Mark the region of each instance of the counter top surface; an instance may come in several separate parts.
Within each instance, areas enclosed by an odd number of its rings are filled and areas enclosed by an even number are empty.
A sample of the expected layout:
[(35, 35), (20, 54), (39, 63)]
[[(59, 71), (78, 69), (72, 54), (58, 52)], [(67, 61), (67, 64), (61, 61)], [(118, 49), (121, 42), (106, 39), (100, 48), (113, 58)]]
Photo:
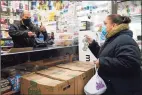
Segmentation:
[(78, 46), (79, 45), (73, 45), (71, 46), (51, 46), (38, 48), (34, 48), (33, 50), (29, 51), (20, 52), (10, 53), (4, 53), (0, 55), (2, 56), (11, 55), (15, 54), (26, 53), (36, 52), (40, 51), (49, 50), (55, 49), (66, 48)]

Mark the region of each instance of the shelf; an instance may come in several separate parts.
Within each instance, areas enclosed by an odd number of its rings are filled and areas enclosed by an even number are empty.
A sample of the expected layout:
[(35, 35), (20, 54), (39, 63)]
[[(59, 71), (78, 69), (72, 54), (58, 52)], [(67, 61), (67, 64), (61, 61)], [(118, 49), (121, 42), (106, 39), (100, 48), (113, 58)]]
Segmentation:
[(2, 8), (9, 8), (11, 6), (1, 5)]
[[(36, 48), (30, 51), (24, 51), (11, 53), (7, 53), (1, 54), (1, 58), (2, 57), (9, 55), (15, 55), (19, 54), (32, 53), (44, 51), (58, 50), (65, 51), (67, 48), (67, 52), (69, 48), (77, 48), (79, 46), (77, 45), (73, 45), (71, 46), (52, 46), (41, 48)], [(71, 50), (70, 52), (72, 52)]]
[(135, 42), (139, 45), (142, 45), (142, 41), (137, 41)]
[(12, 38), (1, 38), (1, 40), (12, 40)]
[(1, 48), (10, 48), (14, 46), (12, 46), (1, 46)]
[(1, 18), (5, 18), (6, 17), (7, 18), (12, 16), (9, 16), (1, 15)]
[(1, 29), (1, 31), (9, 31), (9, 29)]
[(14, 91), (10, 91), (2, 94), (3, 95), (12, 95), (17, 93)]
[(124, 0), (118, 0), (120, 1), (115, 1), (118, 3), (127, 2)]
[(133, 14), (135, 15), (130, 15), (130, 17), (141, 17), (141, 14)]

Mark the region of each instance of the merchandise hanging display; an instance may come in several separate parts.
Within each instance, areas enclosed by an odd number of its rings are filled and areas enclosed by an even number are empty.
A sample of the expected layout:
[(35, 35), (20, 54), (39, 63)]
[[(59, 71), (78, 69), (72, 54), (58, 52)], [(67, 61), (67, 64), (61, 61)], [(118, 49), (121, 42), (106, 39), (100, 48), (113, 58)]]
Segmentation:
[(126, 1), (124, 2), (119, 2), (118, 5), (118, 9), (117, 13), (121, 15), (130, 16), (141, 15), (142, 11), (141, 6), (141, 1)]
[(0, 31), (2, 36), (1, 39), (1, 45), (2, 47), (6, 47), (13, 46), (13, 42), (8, 33), (9, 29), (9, 25), (13, 23), (18, 20), (20, 20), (20, 16), (23, 11), (23, 10), (27, 10), (29, 9), (28, 6), (28, 1), (16, 1), (2, 0), (1, 3), (1, 9), (0, 7), (1, 11), (0, 9), (1, 13), (1, 17), (0, 21), (1, 23), (1, 27)]

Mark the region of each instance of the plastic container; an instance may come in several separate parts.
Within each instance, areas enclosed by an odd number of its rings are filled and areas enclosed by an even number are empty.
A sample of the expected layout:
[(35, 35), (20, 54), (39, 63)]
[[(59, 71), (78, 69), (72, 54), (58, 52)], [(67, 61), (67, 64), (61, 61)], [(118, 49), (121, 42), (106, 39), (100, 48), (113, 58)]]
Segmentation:
[(41, 41), (44, 41), (44, 37), (42, 33), (40, 33), (39, 38)]

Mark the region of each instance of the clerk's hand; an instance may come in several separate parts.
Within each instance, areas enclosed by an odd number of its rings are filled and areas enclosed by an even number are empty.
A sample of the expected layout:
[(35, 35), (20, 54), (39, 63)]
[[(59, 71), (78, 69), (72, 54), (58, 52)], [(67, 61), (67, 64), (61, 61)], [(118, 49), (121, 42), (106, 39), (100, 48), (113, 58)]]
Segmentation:
[(99, 60), (98, 58), (95, 62), (94, 60), (94, 64), (96, 64), (96, 67), (99, 68)]
[(35, 35), (35, 33), (34, 33), (30, 31), (29, 33), (28, 31), (28, 36), (30, 37), (34, 37)]
[(42, 32), (46, 31), (46, 28), (42, 25), (40, 28), (41, 33)]
[(93, 39), (87, 35), (85, 35), (86, 38), (89, 44), (91, 44), (93, 41)]

